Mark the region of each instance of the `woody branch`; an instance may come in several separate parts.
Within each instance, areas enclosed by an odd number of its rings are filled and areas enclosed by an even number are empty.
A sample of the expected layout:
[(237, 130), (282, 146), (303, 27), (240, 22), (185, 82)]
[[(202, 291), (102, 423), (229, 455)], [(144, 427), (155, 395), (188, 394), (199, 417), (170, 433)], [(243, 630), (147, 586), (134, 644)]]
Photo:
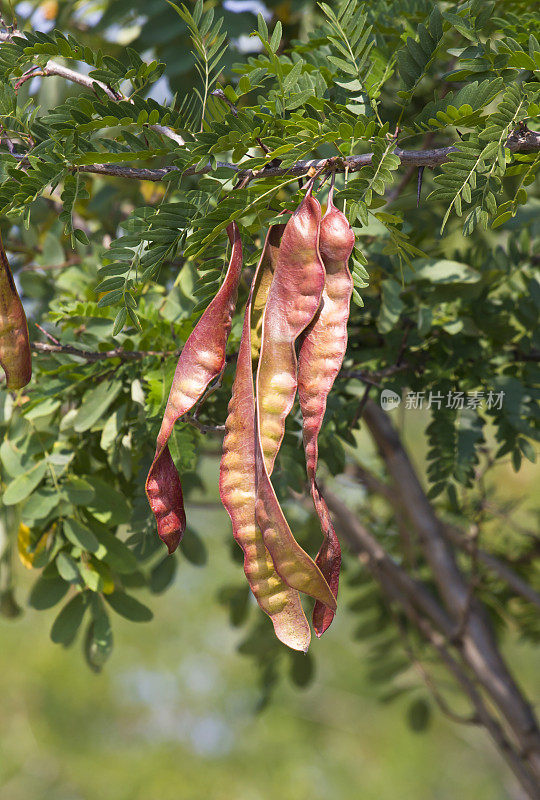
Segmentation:
[(411, 577), (403, 567), (393, 560), (380, 544), (358, 520), (355, 515), (336, 495), (325, 489), (324, 495), (336, 522), (336, 530), (377, 582), (388, 602), (404, 613), (410, 623), (437, 653), (448, 670), (459, 684), (468, 698), (474, 711), (473, 717), (467, 717), (459, 721), (479, 723), (484, 727), (523, 788), (529, 800), (538, 800), (539, 796), (537, 781), (527, 762), (528, 757), (508, 732), (508, 722), (503, 715), (499, 719), (485, 701), (479, 688), (482, 684), (481, 675), (468, 664), (453, 637), (455, 623), (450, 615), (423, 583)]
[[(453, 646), (457, 648), (463, 661), (504, 721), (508, 734), (515, 742), (527, 770), (536, 786), (540, 786), (540, 730), (531, 706), (513, 677), (498, 647), (484, 605), (471, 592), (470, 585), (457, 563), (446, 525), (437, 516), (422, 488), (420, 482), (400, 439), (387, 414), (372, 401), (367, 401), (364, 411), (364, 419), (392, 481), (397, 503), (411, 528), (417, 542), (430, 568), (446, 614), (452, 621), (452, 628), (445, 632)], [(441, 620), (431, 619), (440, 628)], [(537, 790), (530, 797), (540, 797)]]
[[(215, 168), (227, 168), (237, 173), (239, 179), (247, 178), (254, 179), (259, 177), (302, 176), (313, 170), (343, 172), (354, 172), (372, 163), (373, 153), (369, 152), (344, 158), (333, 158), (301, 160), (288, 167), (271, 165), (272, 157), (268, 153), (268, 163), (256, 171), (243, 169), (241, 164), (217, 161)], [(184, 170), (175, 166), (168, 166), (157, 168), (137, 168), (115, 164), (96, 164), (74, 166), (72, 171), (123, 178), (159, 182), (172, 173), (179, 172), (185, 175), (204, 174), (212, 172), (214, 168), (211, 162), (200, 168), (190, 167)], [(25, 82), (35, 77), (59, 77), (92, 90), (96, 84), (104, 91), (111, 100), (127, 100), (122, 94), (103, 83), (54, 61), (50, 60), (43, 68), (35, 67), (26, 71), (16, 83), (15, 88), (19, 88)], [(402, 165), (413, 167), (436, 167), (448, 160), (448, 156), (457, 149), (453, 146), (436, 148), (426, 148), (415, 150), (409, 150), (396, 147), (393, 152), (400, 160)], [(521, 126), (510, 134), (505, 145), (512, 153), (527, 153), (540, 152), (540, 132), (531, 131)], [(173, 140), (181, 147), (185, 144), (183, 137), (171, 128), (160, 125), (149, 125), (151, 129)], [(5, 32), (0, 32), (0, 42), (7, 40), (20, 32)], [(27, 154), (13, 154), (19, 161), (24, 161)]]
[[(287, 177), (305, 176), (312, 170), (343, 172), (347, 171), (351, 173), (371, 164), (373, 153), (367, 153), (337, 159), (333, 158), (302, 160), (289, 167), (266, 166), (258, 171), (244, 170), (241, 164), (217, 161), (214, 166), (209, 163), (201, 168), (189, 167), (184, 170), (176, 166), (168, 166), (156, 168), (137, 168), (114, 164), (93, 164), (72, 167), (74, 172), (104, 175), (114, 177), (159, 182), (172, 173), (177, 172), (187, 176), (207, 174), (215, 169), (224, 168), (236, 172), (239, 179), (247, 177), (251, 179), (288, 176)], [(407, 150), (396, 147), (393, 152), (400, 160), (402, 165), (412, 165), (418, 167), (437, 167), (446, 162), (450, 154), (457, 149), (453, 146), (432, 149)], [(540, 132), (518, 131), (512, 133), (505, 144), (512, 153), (529, 153), (540, 152)], [(24, 161), (27, 155), (13, 154), (20, 161)]]

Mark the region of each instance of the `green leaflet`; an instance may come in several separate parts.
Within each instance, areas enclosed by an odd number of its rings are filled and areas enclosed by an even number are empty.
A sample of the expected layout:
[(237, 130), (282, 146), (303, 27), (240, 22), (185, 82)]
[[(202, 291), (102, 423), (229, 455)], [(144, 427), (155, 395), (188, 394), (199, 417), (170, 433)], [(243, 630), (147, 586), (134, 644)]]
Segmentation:
[(47, 463), (43, 461), (37, 464), (18, 476), (7, 485), (2, 497), (2, 501), (6, 506), (15, 505), (28, 497), (40, 483), (44, 477), (47, 471)]
[(443, 34), (442, 16), (436, 4), (425, 24), (419, 24), (417, 31), (418, 40), (408, 36), (404, 49), (400, 49), (397, 54), (398, 70), (408, 92), (412, 92), (427, 71), (432, 61)]
[(99, 550), (99, 542), (93, 532), (85, 525), (78, 520), (71, 518), (64, 519), (63, 529), (66, 536), (71, 543), (80, 547), (84, 550), (95, 553)]
[(51, 631), (51, 637), (52, 641), (67, 647), (73, 643), (84, 617), (87, 607), (86, 599), (83, 593), (78, 593), (64, 606), (54, 621)]
[(104, 381), (95, 388), (88, 390), (84, 396), (80, 407), (76, 415), (73, 420), (73, 427), (76, 432), (82, 433), (88, 430), (98, 421), (113, 402), (120, 392), (122, 387), (120, 382), (116, 381)]
[(116, 591), (110, 594), (104, 596), (107, 602), (115, 612), (129, 620), (135, 622), (148, 622), (153, 618), (153, 614), (151, 610), (133, 597), (121, 591)]

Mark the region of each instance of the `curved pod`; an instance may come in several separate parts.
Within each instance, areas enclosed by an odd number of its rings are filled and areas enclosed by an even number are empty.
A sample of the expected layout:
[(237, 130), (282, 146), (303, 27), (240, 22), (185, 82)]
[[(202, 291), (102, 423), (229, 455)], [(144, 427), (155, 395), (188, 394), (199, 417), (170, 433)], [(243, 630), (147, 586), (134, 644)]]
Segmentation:
[(283, 438), (286, 418), (292, 408), (297, 386), (297, 362), (295, 350), (295, 341), (313, 318), (319, 305), (325, 281), (324, 268), (319, 252), (318, 243), (321, 214), (319, 201), (312, 197), (310, 189), (302, 202), (287, 223), (280, 244), (273, 278), (263, 316), (261, 349), (257, 377), (258, 417), (259, 433), (267, 470), (270, 475)]
[[(341, 560), (341, 551), (324, 498), (320, 494), (316, 481), (318, 454), (318, 435), (322, 425), (329, 393), (342, 364), (347, 345), (347, 324), (353, 285), (348, 263), (355, 241), (354, 234), (344, 214), (333, 205), (333, 185), (329, 193), (327, 210), (320, 225), (319, 247), (326, 274), (326, 278), (320, 306), (314, 319), (304, 334), (299, 352), (298, 369), (298, 391), (303, 420), (303, 435), (308, 479), (315, 507), (320, 520), (324, 538), (316, 561), (337, 598)], [(333, 618), (333, 612), (326, 606), (316, 602), (313, 614), (313, 622), (316, 633), (319, 637), (329, 626)]]
[(318, 201), (311, 197), (311, 186), (303, 201), (287, 223), (280, 244), (274, 275), (264, 313), (261, 350), (257, 375), (257, 432), (256, 465), (257, 492), (256, 517), (276, 570), (288, 585), (311, 596), (335, 610), (335, 599), (320, 569), (296, 541), (284, 517), (271, 482), (270, 477), (284, 433), (285, 420), (293, 405), (297, 385), (295, 341), (313, 318), (319, 305), (324, 283), (324, 267), (319, 253), (318, 242), (321, 213)]
[(242, 266), (242, 248), (237, 223), (231, 223), (226, 230), (233, 248), (224, 282), (191, 333), (179, 357), (161, 427), (157, 439), (155, 456), (146, 480), (146, 493), (157, 523), (158, 534), (171, 553), (176, 549), (185, 531), (186, 522), (180, 478), (174, 464), (167, 444), (175, 422), (192, 408), (203, 394), (209, 383), (221, 373), (225, 365), (226, 345), (230, 331)]
[(255, 518), (256, 490), (255, 475), (255, 400), (252, 369), (252, 340), (251, 329), (256, 321), (253, 309), (264, 301), (272, 271), (272, 259), (284, 226), (277, 226), (269, 230), (260, 260), (254, 277), (245, 312), (242, 335), (238, 356), (236, 374), (228, 413), (220, 471), (220, 497), (231, 519), (234, 537), (244, 552), (244, 570), (251, 589), (260, 607), (271, 619), (276, 635), (283, 643), (296, 650), (307, 651), (311, 637), (309, 625), (303, 611), (298, 592), (288, 586), (276, 571), (271, 557), (266, 548)]
[(262, 339), (262, 328), (264, 312), (278, 259), (279, 248), (285, 228), (285, 224), (271, 226), (267, 234), (262, 255), (254, 276), (254, 284), (250, 323), (251, 335), (251, 344), (252, 358), (255, 359), (259, 356)]

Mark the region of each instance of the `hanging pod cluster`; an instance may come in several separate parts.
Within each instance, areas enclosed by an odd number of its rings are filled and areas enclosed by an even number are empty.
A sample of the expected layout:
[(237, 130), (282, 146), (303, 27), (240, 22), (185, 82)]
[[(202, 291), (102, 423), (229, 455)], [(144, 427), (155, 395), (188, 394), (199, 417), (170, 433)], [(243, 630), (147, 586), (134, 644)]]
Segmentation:
[[(325, 215), (321, 218), (321, 205), (312, 195), (312, 181), (302, 201), (287, 223), (270, 227), (248, 296), (220, 468), (220, 496), (232, 522), (233, 536), (244, 552), (244, 570), (251, 589), (260, 607), (271, 618), (277, 637), (292, 649), (307, 651), (311, 634), (300, 600), (300, 591), (315, 599), (312, 624), (318, 637), (330, 626), (336, 607), (341, 557), (339, 543), (325, 502), (316, 483), (318, 452), (317, 443), (328, 396), (345, 355), (352, 280), (347, 266), (354, 244), (354, 235), (344, 214), (334, 206), (332, 185)], [(224, 368), (226, 349), (242, 266), (242, 249), (237, 226), (233, 222), (227, 229), (232, 249), (225, 280), (188, 339), (179, 358), (146, 485), (147, 496), (157, 521), (158, 533), (172, 553), (182, 539), (186, 523), (180, 480), (166, 444), (176, 420), (193, 407)], [(308, 482), (324, 537), (315, 561), (300, 547), (289, 528), (270, 480), (284, 434), (285, 423), (297, 393), (303, 418), (303, 434)]]

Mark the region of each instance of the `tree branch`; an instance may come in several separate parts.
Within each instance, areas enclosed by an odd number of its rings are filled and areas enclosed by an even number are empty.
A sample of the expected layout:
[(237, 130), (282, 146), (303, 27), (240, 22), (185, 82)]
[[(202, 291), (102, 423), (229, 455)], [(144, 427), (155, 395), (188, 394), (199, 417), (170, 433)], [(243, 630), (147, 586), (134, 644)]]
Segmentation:
[(185, 419), (187, 422), (195, 427), (204, 434), (216, 434), (223, 435), (225, 432), (225, 424), (206, 424), (199, 421), (198, 417), (191, 414), (186, 414)]
[[(337, 172), (354, 172), (372, 163), (373, 152), (336, 160), (332, 159), (316, 159), (301, 161), (287, 168), (279, 167), (265, 167), (257, 171), (243, 170), (240, 165), (227, 162), (216, 162), (216, 169), (227, 168), (237, 173), (240, 179), (250, 175), (251, 179), (286, 176), (305, 176), (311, 170), (333, 170)], [(114, 177), (159, 182), (175, 171), (185, 175), (206, 174), (212, 172), (215, 168), (209, 163), (198, 169), (194, 166), (184, 169), (174, 166), (155, 168), (136, 168), (113, 164), (95, 164), (72, 167), (76, 172), (105, 175)], [(436, 167), (447, 161), (448, 155), (457, 149), (453, 146), (443, 148), (419, 150), (403, 150), (397, 147), (394, 151), (403, 165)], [(513, 133), (507, 140), (506, 146), (514, 153), (531, 153), (540, 151), (540, 132), (523, 131)], [(13, 154), (20, 161), (27, 159), (25, 154)]]
[[(225, 162), (217, 162), (217, 168), (225, 167), (237, 172), (240, 179), (248, 176), (253, 177), (303, 176), (313, 169), (322, 171), (353, 172), (371, 164), (373, 153), (367, 153), (346, 158), (318, 159), (298, 162), (288, 168), (267, 165), (252, 174), (250, 170), (242, 170), (241, 165)], [(149, 181), (161, 181), (172, 172), (180, 172), (186, 175), (203, 174), (214, 171), (210, 163), (201, 168), (190, 167), (185, 170), (174, 166), (153, 169), (128, 167), (116, 164), (96, 164), (73, 167), (78, 172)], [(44, 77), (55, 76), (92, 90), (96, 84), (114, 101), (128, 99), (105, 83), (51, 60), (42, 68), (35, 67), (26, 71), (15, 84), (15, 90), (34, 77)], [(448, 159), (448, 155), (457, 149), (453, 146), (443, 148), (412, 150), (395, 149), (394, 153), (399, 157), (403, 165), (409, 165), (409, 171), (419, 167), (438, 167)], [(511, 151), (527, 153), (540, 151), (540, 133), (531, 131), (525, 128), (518, 128), (508, 137), (506, 145)], [(185, 144), (183, 137), (168, 127), (156, 124), (147, 127), (173, 140), (181, 147)], [(0, 33), (0, 41), (6, 41), (14, 35), (23, 35), (18, 31)], [(24, 160), (26, 155), (18, 155), (19, 160)]]
[(51, 344), (38, 342), (32, 342), (31, 347), (33, 351), (38, 353), (59, 354), (69, 355), (78, 357), (88, 362), (95, 362), (105, 360), (119, 358), (122, 362), (133, 361), (138, 361), (148, 356), (151, 356), (164, 358), (170, 356), (178, 356), (181, 351), (134, 351), (124, 350), (119, 347), (111, 350), (103, 351), (90, 351), (78, 348), (68, 344), (55, 343)]
[(33, 67), (24, 72), (14, 85), (15, 92), (26, 82), (36, 77), (43, 77), (56, 76), (89, 89), (93, 90), (96, 83), (107, 95), (112, 100), (117, 101), (121, 99), (125, 99), (122, 94), (114, 91), (111, 87), (104, 83), (51, 60), (46, 64), (44, 68), (37, 67)]
[[(520, 595), (540, 609), (540, 595), (506, 563), (482, 548), (478, 548), (477, 552), (478, 560), (492, 572), (504, 581), (516, 594)], [(398, 498), (392, 487), (362, 467), (355, 466), (354, 471), (357, 478), (371, 491), (384, 497), (397, 514), (401, 515), (403, 511)], [(453, 544), (470, 553), (472, 549), (472, 544), (461, 530), (454, 525), (446, 524), (445, 529), (447, 536)]]
[(390, 609), (392, 613), (394, 621), (407, 656), (419, 674), (442, 713), (452, 721), (461, 724), (468, 724), (475, 725), (480, 724), (481, 720), (478, 714), (466, 716), (455, 712), (449, 705), (444, 697), (439, 690), (435, 681), (415, 653), (403, 621), (390, 604)]
[[(338, 530), (352, 550), (373, 575), (386, 595), (392, 600), (397, 602), (413, 625), (437, 651), (441, 659), (454, 676), (471, 702), (479, 719), (491, 736), (496, 745), (531, 800), (539, 800), (540, 794), (537, 782), (527, 767), (527, 754), (516, 750), (498, 721), (489, 711), (480, 693), (462, 665), (452, 654), (449, 645), (454, 624), (423, 585), (414, 580), (398, 565), (394, 562), (379, 543), (356, 518), (352, 511), (338, 498), (325, 488), (324, 497), (337, 523)], [(426, 616), (434, 622), (436, 630)]]
[[(37, 342), (32, 342), (31, 347), (37, 353), (57, 353), (75, 356), (90, 362), (119, 358), (123, 361), (136, 361), (151, 356), (162, 358), (180, 354), (181, 349), (168, 351), (152, 351), (124, 350), (120, 347), (104, 351), (97, 351), (85, 350), (66, 344), (62, 344), (59, 340), (52, 338), (52, 344)], [(409, 368), (411, 366), (405, 364), (398, 367), (391, 366), (376, 372), (343, 370), (339, 373), (340, 377), (349, 378), (356, 378), (370, 385), (378, 385), (381, 378)], [(46, 336), (51, 337), (41, 326), (36, 325)], [(238, 354), (234, 353), (227, 357), (228, 361), (235, 358)], [(224, 426), (215, 426), (215, 430), (224, 431)], [(57, 269), (65, 265), (58, 265)]]
[[(540, 608), (540, 594), (536, 591), (509, 566), (495, 556), (480, 548), (477, 551), (478, 560), (496, 574), (503, 580), (518, 594), (533, 604)], [(458, 528), (452, 525), (446, 525), (445, 529), (448, 537), (454, 544), (470, 553), (472, 552), (473, 544)]]
[(530, 352), (526, 353), (518, 349), (514, 349), (513, 353), (517, 361), (532, 362), (540, 362), (540, 351), (533, 348)]
[(342, 369), (339, 374), (339, 377), (347, 379), (356, 379), (373, 386), (380, 386), (380, 382), (382, 378), (388, 377), (400, 372), (411, 370), (413, 369), (412, 365), (408, 363), (395, 364), (374, 372), (369, 372), (362, 370), (358, 370)]
[(417, 533), (419, 543), (430, 566), (435, 582), (447, 609), (456, 622), (462, 619), (468, 608), (468, 616), (460, 640), (456, 642), (463, 654), (464, 659), (513, 731), (531, 771), (540, 785), (540, 732), (533, 710), (517, 685), (498, 649), (485, 609), (477, 599), (470, 601), (468, 584), (459, 570), (445, 535), (444, 525), (437, 517), (421, 486), (415, 471), (387, 414), (372, 401), (368, 401), (364, 413), (366, 423), (392, 478), (399, 501)]
[[(302, 176), (307, 174), (310, 169), (334, 170), (338, 172), (354, 172), (372, 163), (373, 152), (354, 156), (334, 162), (330, 159), (316, 159), (298, 162), (289, 168), (269, 167), (253, 173), (253, 178), (261, 177)], [(134, 178), (158, 181), (173, 171), (180, 171), (187, 175), (202, 174), (214, 171), (210, 163), (200, 169), (191, 167), (183, 171), (177, 167), (167, 167), (155, 170), (126, 168), (116, 165), (101, 165), (95, 164), (76, 168), (80, 171)], [(393, 152), (400, 158), (401, 164), (436, 167), (447, 161), (449, 154), (455, 151), (455, 146), (422, 150), (403, 150), (397, 147)], [(507, 141), (507, 146), (513, 153), (520, 152), (527, 153), (540, 151), (540, 133), (528, 132), (524, 134), (512, 134)], [(250, 172), (235, 164), (218, 162), (217, 168), (224, 167), (237, 171), (239, 177), (244, 177)]]
[[(306, 161), (300, 161), (288, 168), (266, 166), (259, 171), (254, 173), (253, 177), (303, 176), (311, 169), (355, 172), (363, 167), (371, 164), (373, 153), (367, 153), (346, 158), (318, 159)], [(80, 166), (75, 168), (79, 172), (153, 181), (160, 181), (172, 172), (178, 171), (188, 175), (193, 174), (203, 174), (213, 171), (210, 163), (197, 170), (194, 166), (184, 170), (173, 166), (155, 169), (139, 169), (109, 164), (97, 164)], [(95, 84), (99, 85), (111, 100), (127, 100), (124, 96), (106, 84), (51, 60), (42, 68), (32, 68), (22, 75), (15, 85), (15, 90), (34, 77), (57, 76), (92, 90)], [(412, 167), (438, 167), (448, 159), (448, 155), (457, 149), (453, 146), (443, 148), (412, 150), (395, 149), (394, 154), (400, 158), (402, 164)], [(528, 153), (540, 151), (540, 134), (521, 126), (510, 134), (505, 145), (514, 153)], [(147, 127), (170, 138), (181, 146), (185, 144), (184, 138), (168, 127), (157, 125), (151, 125)], [(237, 172), (240, 178), (246, 177), (252, 171), (242, 170), (241, 165), (219, 162), (216, 167), (226, 167)], [(14, 36), (24, 36), (19, 30), (0, 32), (0, 42), (9, 40)]]
[[(36, 77), (45, 77), (56, 76), (89, 89), (93, 90), (96, 83), (107, 95), (112, 101), (129, 100), (119, 92), (114, 91), (110, 86), (102, 82), (77, 71), (51, 60), (42, 68), (32, 68), (26, 71), (14, 85), (15, 92), (26, 82)], [(181, 146), (185, 144), (183, 137), (170, 128), (157, 124), (146, 126), (154, 131), (171, 139)]]
[[(77, 357), (92, 363), (105, 360), (119, 358), (121, 362), (139, 361), (146, 357), (150, 356), (163, 358), (171, 356), (177, 357), (181, 351), (130, 351), (117, 348), (106, 351), (92, 351), (84, 350), (68, 344), (63, 344), (39, 325), (36, 326), (51, 340), (53, 344), (37, 342), (31, 342), (31, 349), (36, 353), (63, 354)], [(191, 414), (187, 414), (184, 419), (204, 434), (216, 434), (223, 435), (225, 431), (225, 425), (217, 424), (208, 424), (200, 422), (197, 417)]]

